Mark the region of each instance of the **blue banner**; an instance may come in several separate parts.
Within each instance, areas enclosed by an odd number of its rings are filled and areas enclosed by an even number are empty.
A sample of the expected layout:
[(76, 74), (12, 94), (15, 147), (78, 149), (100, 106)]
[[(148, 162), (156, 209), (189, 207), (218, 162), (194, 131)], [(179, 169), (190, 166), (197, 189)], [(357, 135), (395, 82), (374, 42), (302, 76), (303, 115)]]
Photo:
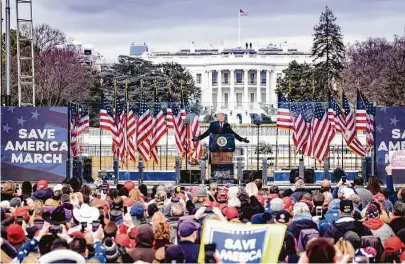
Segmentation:
[(217, 256), (224, 263), (277, 263), (279, 254), (282, 246), (287, 226), (280, 224), (271, 224), (249, 225), (209, 219), (205, 219), (203, 226), (202, 238), (199, 255), (199, 263), (204, 263), (205, 251), (204, 245), (215, 243), (216, 247), (215, 252)]
[[(405, 107), (377, 107), (376, 112), (376, 125), (375, 130), (377, 169), (377, 175), (384, 183), (386, 179), (385, 167), (389, 164), (389, 152), (394, 151), (405, 150)], [(393, 180), (395, 184), (405, 183), (405, 170), (393, 170)]]
[(68, 156), (68, 111), (66, 107), (1, 107), (1, 114), (1, 174), (2, 180), (27, 181), (37, 181), (43, 179), (50, 181), (60, 182), (66, 178), (66, 167)]

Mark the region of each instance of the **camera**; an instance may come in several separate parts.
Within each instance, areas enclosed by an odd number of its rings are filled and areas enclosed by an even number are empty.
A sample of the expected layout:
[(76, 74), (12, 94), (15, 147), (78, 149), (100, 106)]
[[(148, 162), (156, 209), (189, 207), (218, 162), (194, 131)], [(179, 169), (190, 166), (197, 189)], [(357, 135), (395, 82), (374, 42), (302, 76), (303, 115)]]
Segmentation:
[(87, 227), (87, 222), (81, 222), (81, 229), (83, 233)]
[(216, 263), (216, 261), (214, 257), (214, 254), (216, 250), (216, 244), (214, 243), (212, 244), (208, 244), (204, 245), (205, 253), (205, 263)]
[(57, 225), (53, 225), (49, 228), (49, 232), (54, 235), (58, 234), (56, 233), (61, 233), (62, 231), (61, 227)]
[(100, 225), (100, 220), (94, 220), (92, 223), (92, 230), (93, 232), (97, 231)]
[(17, 224), (21, 226), (22, 226), (23, 222), (23, 216), (17, 216), (16, 223)]

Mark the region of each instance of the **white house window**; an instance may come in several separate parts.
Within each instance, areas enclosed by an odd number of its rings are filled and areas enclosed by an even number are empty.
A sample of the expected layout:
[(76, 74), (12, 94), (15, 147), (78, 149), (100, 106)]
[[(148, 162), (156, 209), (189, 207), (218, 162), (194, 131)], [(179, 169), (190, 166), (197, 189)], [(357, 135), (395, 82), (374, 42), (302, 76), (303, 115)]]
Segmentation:
[(212, 74), (212, 84), (215, 85), (217, 84), (217, 76), (218, 72), (217, 71), (213, 71)]
[(224, 72), (223, 76), (224, 78), (223, 83), (225, 84), (229, 84), (229, 73), (228, 72)]
[(197, 84), (201, 84), (201, 82), (202, 74), (198, 73), (197, 75), (196, 73), (196, 82)]
[(236, 93), (237, 105), (237, 107), (242, 107), (242, 93)]
[(237, 71), (236, 74), (236, 83), (238, 84), (242, 84), (243, 79), (242, 75), (243, 77), (243, 73), (241, 71)]
[(255, 73), (254, 72), (250, 72), (249, 77), (249, 83), (251, 84), (255, 84), (256, 83), (255, 78)]
[(250, 93), (250, 102), (253, 103), (255, 102), (255, 94), (254, 93)]

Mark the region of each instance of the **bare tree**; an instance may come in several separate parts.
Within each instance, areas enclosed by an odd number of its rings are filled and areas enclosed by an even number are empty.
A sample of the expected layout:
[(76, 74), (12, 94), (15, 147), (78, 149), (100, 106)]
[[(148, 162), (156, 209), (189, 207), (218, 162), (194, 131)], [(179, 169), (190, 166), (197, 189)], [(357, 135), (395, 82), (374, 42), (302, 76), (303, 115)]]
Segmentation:
[(348, 58), (346, 68), (343, 73), (345, 90), (350, 97), (355, 97), (357, 87), (370, 99), (382, 105), (391, 106), (404, 104), (405, 84), (405, 37), (400, 38), (396, 37), (390, 42), (383, 38), (369, 38), (368, 40), (351, 45), (348, 49), (347, 56)]
[[(40, 24), (35, 26), (34, 25), (33, 33), (34, 47), (36, 51), (47, 51), (52, 49), (67, 42), (66, 34), (58, 29), (54, 28), (47, 24)], [(30, 29), (28, 24), (23, 24), (21, 28), (21, 35), (26, 36), (30, 36)]]

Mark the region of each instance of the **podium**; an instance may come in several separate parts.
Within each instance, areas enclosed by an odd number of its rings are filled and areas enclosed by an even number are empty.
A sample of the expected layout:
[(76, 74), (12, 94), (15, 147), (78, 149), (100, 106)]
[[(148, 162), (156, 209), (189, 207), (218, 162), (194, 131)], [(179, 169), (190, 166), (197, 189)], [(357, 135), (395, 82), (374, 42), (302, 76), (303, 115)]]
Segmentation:
[(211, 169), (211, 182), (216, 182), (221, 184), (232, 183), (234, 182), (234, 173), (233, 154), (235, 150), (235, 139), (233, 134), (211, 134), (209, 140), (210, 159)]

